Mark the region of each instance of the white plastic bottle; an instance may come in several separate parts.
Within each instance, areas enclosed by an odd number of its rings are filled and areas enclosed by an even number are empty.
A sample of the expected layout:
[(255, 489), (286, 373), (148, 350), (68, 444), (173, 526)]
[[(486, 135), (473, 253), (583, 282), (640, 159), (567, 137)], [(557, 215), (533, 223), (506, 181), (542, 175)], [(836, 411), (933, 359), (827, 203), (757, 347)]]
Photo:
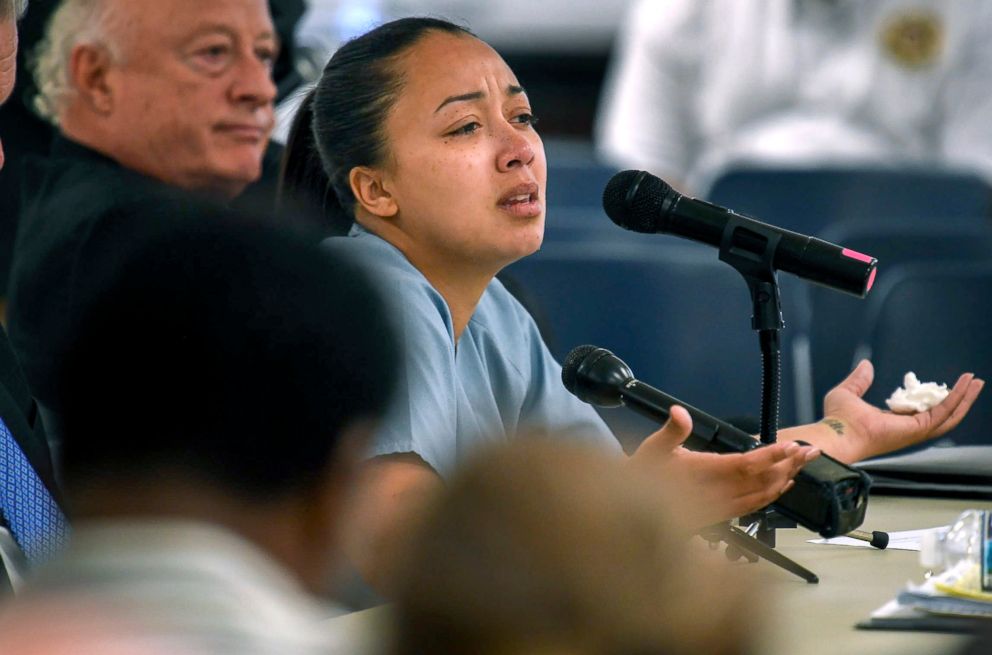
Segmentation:
[(964, 511), (948, 528), (925, 533), (921, 543), (920, 563), (938, 575), (942, 587), (953, 588), (963, 592), (992, 593), (992, 550), (990, 544), (992, 512), (977, 509)]

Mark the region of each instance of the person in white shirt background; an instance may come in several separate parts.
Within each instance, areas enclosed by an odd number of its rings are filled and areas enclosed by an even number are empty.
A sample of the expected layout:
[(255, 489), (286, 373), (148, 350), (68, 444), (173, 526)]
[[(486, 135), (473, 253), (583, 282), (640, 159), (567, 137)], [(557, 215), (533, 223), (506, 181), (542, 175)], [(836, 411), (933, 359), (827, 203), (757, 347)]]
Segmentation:
[(719, 172), (732, 164), (807, 165), (848, 163), (933, 165), (972, 169), (992, 180), (992, 89), (987, 81), (992, 62), (992, 4), (986, 0), (883, 0), (871, 3), (846, 0), (642, 0), (632, 7), (619, 33), (612, 70), (605, 83), (595, 135), (599, 154), (619, 166), (646, 169), (694, 194), (703, 192)]

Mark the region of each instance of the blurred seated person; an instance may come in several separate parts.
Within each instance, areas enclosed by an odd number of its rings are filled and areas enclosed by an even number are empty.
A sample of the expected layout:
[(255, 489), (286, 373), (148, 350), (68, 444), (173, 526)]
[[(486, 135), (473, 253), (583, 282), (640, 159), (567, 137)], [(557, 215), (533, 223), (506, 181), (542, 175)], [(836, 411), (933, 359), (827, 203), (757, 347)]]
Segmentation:
[(43, 31), (44, 20), (51, 12), (58, 0), (32, 0), (29, 12), (27, 0), (18, 0), (14, 5), (19, 5), (18, 32), (18, 49), (16, 53), (16, 68), (21, 74), (14, 79), (14, 68), (10, 69), (12, 87), (9, 101), (0, 106), (0, 132), (5, 138), (6, 171), (0, 178), (0, 321), (4, 317), (8, 282), (16, 234), (22, 184), (21, 170), (24, 157), (33, 153), (47, 153), (52, 136), (52, 128), (29, 108), (32, 86), (29, 62), (31, 50)]
[(644, 0), (634, 3), (617, 37), (615, 59), (603, 91), (596, 133), (599, 153), (607, 160), (624, 167), (646, 169), (693, 193), (702, 193), (721, 170), (735, 164), (797, 165), (838, 164), (915, 164), (969, 168), (992, 180), (992, 90), (987, 82), (992, 69), (992, 3), (987, 0), (884, 0), (863, 3), (844, 0)]
[(135, 627), (129, 621), (108, 615), (102, 608), (60, 603), (48, 599), (41, 603), (19, 603), (0, 613), (0, 652), (10, 655), (195, 655), (199, 653), (163, 639), (154, 639), (136, 634)]
[(472, 457), (430, 505), (400, 568), (394, 605), (395, 631), (392, 654), (479, 655), (656, 653), (729, 655), (755, 652), (755, 639), (762, 616), (745, 608), (741, 569), (732, 569), (724, 558), (703, 558), (707, 551), (692, 552), (685, 520), (694, 510), (690, 500), (673, 501), (688, 496), (666, 487), (645, 471), (632, 471), (616, 459), (604, 458), (592, 449), (539, 439), (485, 449)]
[(57, 481), (44, 425), (35, 402), (29, 391), (4, 329), (0, 325), (0, 466), (3, 488), (0, 492), (0, 597), (10, 592), (16, 592), (32, 566), (62, 545), (68, 528), (62, 504), (62, 495)]
[[(45, 536), (42, 531), (57, 533), (64, 520), (58, 501), (59, 496), (44, 427), (35, 402), (26, 384), (18, 362), (10, 346), (5, 330), (0, 325), (0, 471), (4, 472), (0, 494), (0, 595), (13, 591), (19, 586), (29, 564), (26, 552), (35, 555), (34, 545), (42, 546)], [(18, 40), (17, 19), (22, 15), (26, 5), (25, 0), (0, 0), (0, 105), (8, 100), (14, 85)], [(4, 149), (0, 143), (0, 169), (4, 164)]]
[(265, 0), (159, 0), (150, 3), (127, 0), (65, 0), (51, 18), (35, 69), (41, 108), (60, 130), (48, 159), (27, 163), (25, 188), (31, 191), (22, 209), (10, 290), (9, 334), (34, 394), (46, 409), (50, 401), (54, 362), (51, 347), (84, 294), (90, 272), (131, 237), (129, 228), (140, 229), (141, 216), (129, 215), (113, 238), (106, 235), (105, 222), (119, 218), (112, 207), (168, 187), (225, 200), (234, 198), (259, 177), (273, 118), (274, 85), (269, 75), (279, 47)]
[[(560, 367), (544, 343), (531, 316), (494, 276), (504, 267), (540, 248), (544, 232), (547, 169), (545, 154), (526, 91), (497, 52), (466, 29), (439, 19), (413, 17), (389, 22), (343, 45), (330, 59), (318, 83), (300, 107), (287, 148), (282, 189), (324, 207), (327, 221), (345, 235), (324, 242), (336, 256), (355, 256), (376, 269), (398, 316), (406, 358), (398, 400), (376, 435), (362, 471), (355, 529), (349, 533), (348, 553), (371, 584), (388, 595), (395, 548), (404, 543), (404, 531), (417, 523), (417, 506), (481, 445), (534, 433), (597, 445), (606, 456), (623, 457), (619, 443), (593, 408), (564, 390)], [(947, 433), (964, 418), (984, 383), (970, 374), (961, 375), (945, 401), (926, 412), (896, 416), (861, 400), (874, 379), (871, 364), (864, 360), (824, 398), (824, 421), (780, 431), (779, 443), (742, 454), (694, 453), (681, 447), (691, 430), (691, 418), (683, 408), (675, 407), (666, 426), (645, 438), (629, 461), (685, 486), (683, 493), (707, 498), (697, 528), (766, 506), (790, 488), (799, 469), (822, 451), (848, 463)], [(685, 375), (709, 375), (713, 372), (686, 370)]]
[[(15, 86), (17, 67), (18, 43), (18, 32), (17, 21), (23, 13), (26, 7), (26, 0), (3, 0), (0, 4), (0, 105), (5, 104), (11, 95)], [(5, 161), (3, 147), (0, 143), (0, 169), (2, 169)]]
[[(329, 577), (342, 507), (368, 435), (388, 403), (398, 355), (382, 302), (366, 273), (345, 258), (331, 259), (317, 246), (233, 212), (191, 205), (181, 218), (162, 213), (104, 281), (102, 292), (84, 306), (60, 355), (56, 389), (64, 433), (64, 475), (73, 528), (69, 550), (36, 573), (18, 602), (80, 609), (122, 621), (139, 636), (169, 639), (178, 652), (215, 653), (327, 653), (335, 635), (317, 622), (334, 614), (311, 597)], [(157, 198), (132, 205), (135, 220), (158, 211)]]

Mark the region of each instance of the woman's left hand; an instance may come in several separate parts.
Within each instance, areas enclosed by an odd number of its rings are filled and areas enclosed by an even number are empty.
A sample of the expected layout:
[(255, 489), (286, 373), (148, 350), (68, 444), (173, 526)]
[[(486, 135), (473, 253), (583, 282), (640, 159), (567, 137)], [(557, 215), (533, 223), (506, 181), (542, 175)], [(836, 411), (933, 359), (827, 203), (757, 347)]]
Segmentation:
[(824, 400), (824, 418), (821, 423), (834, 433), (826, 437), (829, 443), (799, 435), (794, 436), (810, 441), (836, 458), (848, 463), (895, 450), (929, 439), (941, 436), (958, 425), (968, 412), (984, 385), (984, 381), (969, 373), (961, 375), (947, 397), (939, 404), (926, 411), (905, 415), (884, 411), (865, 402), (862, 398), (873, 382), (874, 372), (869, 360), (862, 360), (847, 378), (827, 394)]

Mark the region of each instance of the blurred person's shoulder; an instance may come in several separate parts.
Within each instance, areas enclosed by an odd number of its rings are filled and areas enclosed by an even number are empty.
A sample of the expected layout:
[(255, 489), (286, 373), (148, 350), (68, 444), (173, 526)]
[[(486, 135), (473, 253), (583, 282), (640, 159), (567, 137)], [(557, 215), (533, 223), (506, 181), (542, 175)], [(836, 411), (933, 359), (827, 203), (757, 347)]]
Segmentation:
[(287, 570), (251, 543), (221, 526), (180, 520), (134, 520), (105, 520), (78, 525), (71, 548), (37, 572), (27, 590), (18, 599), (19, 606), (62, 606), (79, 611), (99, 607), (99, 614), (117, 619), (116, 624), (108, 624), (108, 636), (125, 636), (152, 644), (173, 644), (182, 653), (298, 653), (302, 655), (330, 655), (345, 651), (340, 648), (351, 641), (349, 633), (324, 622), (341, 614), (342, 609), (306, 594)]

